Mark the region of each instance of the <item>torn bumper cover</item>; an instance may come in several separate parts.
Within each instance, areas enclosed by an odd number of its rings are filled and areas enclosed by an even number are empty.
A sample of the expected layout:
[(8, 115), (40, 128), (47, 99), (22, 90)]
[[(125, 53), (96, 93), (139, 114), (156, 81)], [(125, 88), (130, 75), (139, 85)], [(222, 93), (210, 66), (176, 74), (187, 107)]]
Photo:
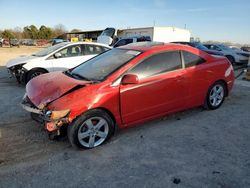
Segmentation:
[(22, 65), (17, 65), (19, 66), (14, 66), (7, 69), (8, 72), (10, 76), (11, 77), (17, 78), (15, 79), (20, 83), (25, 83), (25, 81), (26, 73), (28, 72), (24, 67), (23, 69)]
[(50, 132), (57, 131), (62, 125), (70, 123), (70, 121), (68, 117), (70, 110), (52, 111), (47, 109), (43, 106), (42, 108), (39, 108), (34, 105), (26, 94), (25, 94), (21, 103), (21, 105), (26, 111), (31, 112), (33, 119), (39, 122), (40, 123), (44, 124), (46, 130), (47, 130)]

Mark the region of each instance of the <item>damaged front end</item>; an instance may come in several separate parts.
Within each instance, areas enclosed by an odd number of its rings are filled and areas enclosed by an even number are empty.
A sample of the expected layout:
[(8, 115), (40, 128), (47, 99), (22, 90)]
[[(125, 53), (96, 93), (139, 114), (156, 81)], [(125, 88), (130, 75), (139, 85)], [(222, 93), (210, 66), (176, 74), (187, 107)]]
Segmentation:
[(7, 69), (10, 75), (10, 77), (12, 77), (16, 78), (16, 79), (18, 83), (22, 83), (25, 82), (25, 74), (27, 71), (27, 70), (23, 68), (23, 65), (25, 64), (21, 64), (17, 65), (10, 67)]
[(21, 106), (27, 111), (31, 113), (31, 117), (36, 121), (44, 125), (44, 127), (49, 133), (53, 133), (53, 135), (60, 135), (60, 129), (64, 126), (62, 125), (66, 125), (70, 123), (70, 119), (68, 117), (70, 111), (69, 109), (57, 111), (55, 111), (47, 109), (46, 105), (40, 104), (42, 105), (38, 105), (38, 107), (35, 106), (26, 94), (25, 94), (21, 103)]

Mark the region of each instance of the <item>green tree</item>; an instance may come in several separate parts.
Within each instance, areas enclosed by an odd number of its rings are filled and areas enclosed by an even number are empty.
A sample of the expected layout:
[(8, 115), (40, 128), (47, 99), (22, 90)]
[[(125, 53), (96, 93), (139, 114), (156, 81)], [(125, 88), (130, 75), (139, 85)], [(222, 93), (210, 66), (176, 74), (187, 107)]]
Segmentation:
[(39, 28), (39, 39), (51, 39), (52, 37), (52, 30), (50, 28), (43, 25)]
[(27, 39), (31, 38), (30, 30), (29, 26), (27, 26), (23, 28), (23, 38)]
[(24, 27), (23, 31), (23, 35), (26, 37), (24, 38), (37, 39), (38, 39), (39, 33), (39, 31), (35, 25), (32, 25)]
[(1, 35), (2, 35), (2, 37), (7, 39), (11, 39), (15, 37), (12, 31), (10, 30), (4, 30)]
[(35, 25), (31, 25), (30, 27), (31, 37), (33, 39), (37, 39), (38, 37), (38, 32), (39, 32), (36, 26)]

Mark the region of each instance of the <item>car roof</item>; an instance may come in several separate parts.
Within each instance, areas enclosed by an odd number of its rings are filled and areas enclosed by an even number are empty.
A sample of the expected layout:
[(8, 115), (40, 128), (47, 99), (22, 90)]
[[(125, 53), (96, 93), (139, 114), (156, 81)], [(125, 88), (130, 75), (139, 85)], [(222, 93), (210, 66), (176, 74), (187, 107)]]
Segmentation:
[(125, 49), (141, 51), (160, 50), (163, 49), (168, 49), (181, 47), (182, 48), (192, 48), (191, 46), (180, 44), (172, 43), (156, 42), (136, 42), (138, 43), (133, 43), (123, 46), (117, 48)]
[(67, 46), (73, 45), (77, 44), (75, 45), (80, 44), (90, 44), (97, 45), (109, 48), (111, 48), (109, 49), (113, 48), (107, 45), (102, 43), (92, 42), (63, 42), (68, 44), (65, 45)]

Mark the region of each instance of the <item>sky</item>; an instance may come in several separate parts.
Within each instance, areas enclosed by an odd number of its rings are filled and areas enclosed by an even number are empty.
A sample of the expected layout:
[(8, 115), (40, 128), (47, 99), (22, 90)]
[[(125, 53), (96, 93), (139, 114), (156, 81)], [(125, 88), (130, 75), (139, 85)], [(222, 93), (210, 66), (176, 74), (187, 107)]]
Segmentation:
[(39, 27), (42, 25), (53, 27), (58, 24), (62, 24), (69, 30), (75, 29), (88, 30), (104, 29), (107, 27), (114, 27), (118, 29), (137, 27), (158, 26), (172, 26), (182, 28), (186, 28), (190, 30), (193, 37), (198, 37), (203, 41), (212, 40), (224, 42), (227, 41), (244, 44), (250, 44), (250, 0), (87, 0), (75, 0), (71, 1), (47, 0), (0, 0), (0, 30), (8, 29), (12, 29), (16, 27), (22, 27), (33, 24)]

